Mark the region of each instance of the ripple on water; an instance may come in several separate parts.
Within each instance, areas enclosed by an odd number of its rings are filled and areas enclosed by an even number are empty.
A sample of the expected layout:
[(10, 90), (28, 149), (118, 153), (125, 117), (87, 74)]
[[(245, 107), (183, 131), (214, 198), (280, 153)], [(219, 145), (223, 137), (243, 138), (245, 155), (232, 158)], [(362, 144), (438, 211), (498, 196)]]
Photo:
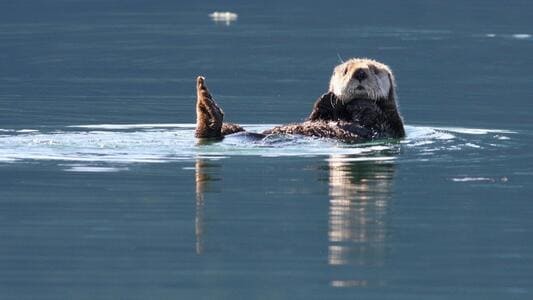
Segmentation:
[[(341, 143), (331, 139), (276, 137), (261, 141), (244, 141), (239, 138), (227, 138), (220, 142), (198, 145), (194, 135), (194, 124), (101, 124), (97, 125), (77, 125), (49, 132), (30, 129), (20, 130), (0, 129), (0, 163), (13, 163), (18, 161), (37, 160), (62, 161), (77, 163), (69, 166), (64, 170), (74, 172), (114, 172), (127, 170), (127, 167), (103, 166), (97, 164), (163, 163), (181, 160), (192, 160), (200, 157), (213, 160), (234, 156), (282, 157), (293, 156), (303, 157), (351, 155), (348, 159), (352, 161), (367, 160), (391, 160), (396, 158), (402, 147), (421, 155), (434, 155), (444, 151), (454, 151), (466, 149), (481, 149), (493, 147), (500, 147), (516, 132), (505, 130), (464, 128), (452, 127), (406, 126), (407, 138), (399, 142), (384, 141), (352, 145)], [(248, 130), (258, 132), (273, 126), (275, 124), (249, 124), (244, 126)]]

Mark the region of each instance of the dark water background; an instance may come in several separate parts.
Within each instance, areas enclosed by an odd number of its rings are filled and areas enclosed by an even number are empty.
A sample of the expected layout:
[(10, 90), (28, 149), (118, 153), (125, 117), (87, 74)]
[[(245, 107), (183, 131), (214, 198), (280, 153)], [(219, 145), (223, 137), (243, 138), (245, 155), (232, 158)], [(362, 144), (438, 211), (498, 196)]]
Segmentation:
[[(533, 146), (533, 4), (529, 1), (270, 1), (266, 3), (247, 1), (4, 1), (0, 1), (0, 280), (0, 299), (530, 299), (533, 295), (533, 210), (532, 206)], [(312, 155), (309, 148), (298, 151), (260, 148), (247, 152), (230, 145), (198, 147), (172, 144), (172, 135), (193, 143), (191, 129), (104, 128), (85, 139), (92, 129), (67, 126), (90, 124), (157, 124), (194, 122), (194, 78), (205, 74), (210, 87), (231, 121), (248, 124), (285, 123), (305, 119), (314, 99), (326, 90), (331, 70), (340, 57), (371, 57), (389, 64), (396, 74), (401, 109), (410, 135), (404, 143), (374, 147), (371, 152)], [(229, 26), (211, 21), (208, 13), (227, 10), (240, 14)], [(412, 137), (428, 126), (430, 132), (421, 138)], [(471, 128), (501, 130), (477, 132)], [(459, 132), (441, 128), (459, 127)]]

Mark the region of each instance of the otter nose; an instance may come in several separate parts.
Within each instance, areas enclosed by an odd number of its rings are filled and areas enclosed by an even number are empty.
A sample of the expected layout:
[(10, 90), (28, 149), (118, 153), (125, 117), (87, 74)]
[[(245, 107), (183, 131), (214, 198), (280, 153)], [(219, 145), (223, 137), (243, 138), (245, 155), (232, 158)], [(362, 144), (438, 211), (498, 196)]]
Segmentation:
[(366, 73), (363, 69), (357, 69), (353, 76), (356, 79), (360, 81), (361, 81), (367, 78), (367, 74)]

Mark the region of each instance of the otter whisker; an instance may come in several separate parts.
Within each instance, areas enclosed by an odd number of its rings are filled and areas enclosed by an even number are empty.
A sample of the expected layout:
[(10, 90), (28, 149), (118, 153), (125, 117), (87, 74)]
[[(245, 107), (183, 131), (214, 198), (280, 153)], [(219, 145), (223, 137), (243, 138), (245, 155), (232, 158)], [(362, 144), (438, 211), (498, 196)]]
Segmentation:
[(344, 61), (341, 57), (339, 53), (337, 53), (337, 55), (339, 59), (340, 62), (343, 63), (344, 63)]

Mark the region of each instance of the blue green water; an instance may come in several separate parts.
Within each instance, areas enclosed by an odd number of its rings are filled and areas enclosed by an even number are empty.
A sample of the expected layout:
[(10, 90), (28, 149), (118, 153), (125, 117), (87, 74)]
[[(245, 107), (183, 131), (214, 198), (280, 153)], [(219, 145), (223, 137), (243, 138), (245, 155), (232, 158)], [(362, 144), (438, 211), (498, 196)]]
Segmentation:
[[(285, 2), (215, 1), (192, 3), (173, 1), (6, 1), (0, 2), (0, 299), (530, 299), (533, 295), (533, 153), (533, 73), (533, 6), (530, 2), (460, 1)], [(250, 143), (236, 138), (199, 146), (194, 139), (195, 76), (204, 75), (228, 119), (253, 131), (306, 118), (315, 99), (326, 90), (332, 68), (340, 58), (371, 57), (390, 65), (397, 77), (400, 108), (406, 123), (407, 138), (401, 141), (355, 145), (305, 138)], [(228, 24), (214, 21), (207, 15), (215, 11), (237, 12), (238, 18)]]

